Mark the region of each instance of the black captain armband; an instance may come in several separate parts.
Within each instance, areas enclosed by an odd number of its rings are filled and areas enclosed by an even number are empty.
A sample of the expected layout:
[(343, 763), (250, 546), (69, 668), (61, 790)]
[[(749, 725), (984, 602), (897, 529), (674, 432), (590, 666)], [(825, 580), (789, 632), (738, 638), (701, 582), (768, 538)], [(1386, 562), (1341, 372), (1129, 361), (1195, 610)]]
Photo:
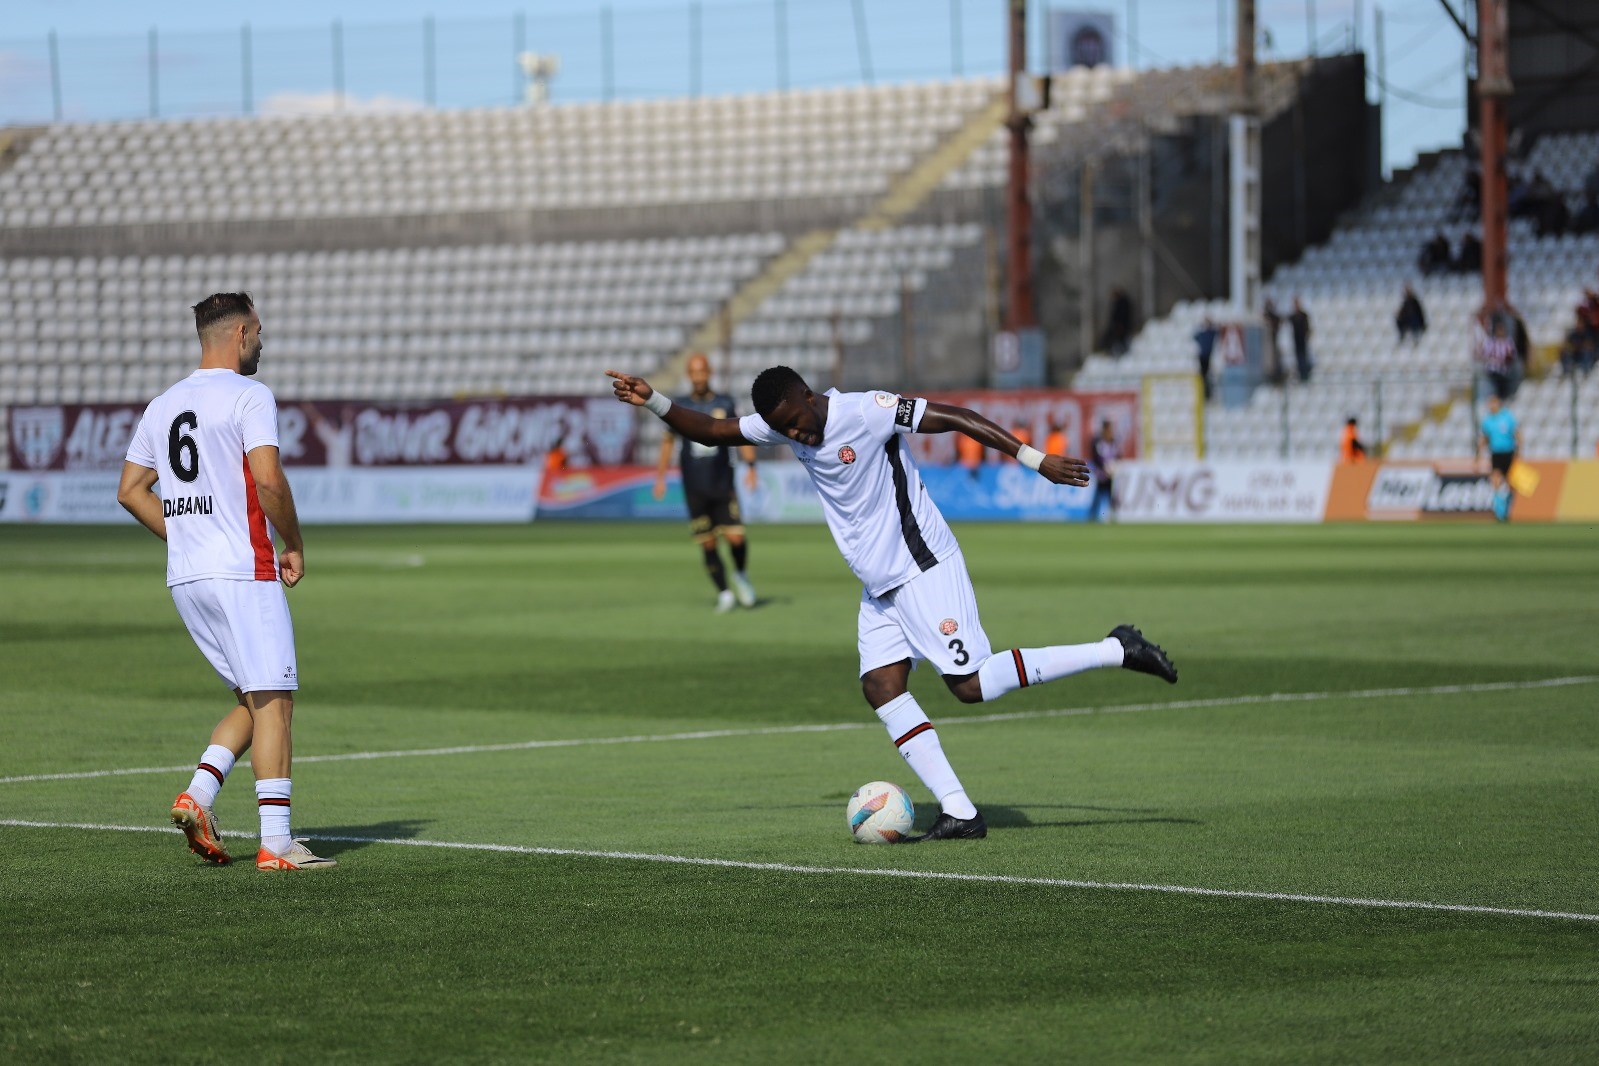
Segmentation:
[(907, 430), (913, 430), (916, 399), (909, 397), (901, 397), (898, 401), (894, 419), (895, 424)]

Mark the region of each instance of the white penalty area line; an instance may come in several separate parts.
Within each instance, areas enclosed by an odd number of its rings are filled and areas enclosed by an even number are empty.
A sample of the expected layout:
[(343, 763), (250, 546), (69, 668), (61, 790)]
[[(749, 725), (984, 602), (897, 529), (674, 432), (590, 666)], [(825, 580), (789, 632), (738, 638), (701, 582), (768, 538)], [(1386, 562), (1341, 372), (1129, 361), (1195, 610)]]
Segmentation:
[[(961, 716), (941, 716), (938, 727), (1096, 715), (1338, 700), (1364, 700), (1498, 692), (1565, 687), (1599, 682), (1599, 675), (1580, 675), (1537, 680), (1355, 690), (1265, 694)], [(854, 721), (841, 723), (707, 730), (673, 733), (545, 740), (445, 747), (295, 756), (295, 764), (415, 757), (432, 757), (561, 748), (819, 733), (879, 728), (879, 722)], [(194, 769), (192, 764), (127, 768), (0, 777), (0, 785), (20, 783), (188, 772)]]
[[(1222, 889), (1188, 886), (918, 870), (822, 866), (748, 861), (654, 853), (337, 835), (310, 832), (302, 839), (523, 855), (640, 862), (807, 875), (838, 875), (1107, 891), (1140, 892), (1218, 898), (1256, 900), (1394, 910), (1472, 914), (1599, 923), (1599, 914), (1522, 908), (1265, 891)], [(173, 827), (49, 822), (0, 818), (0, 826), (47, 829), (147, 833), (177, 833)]]

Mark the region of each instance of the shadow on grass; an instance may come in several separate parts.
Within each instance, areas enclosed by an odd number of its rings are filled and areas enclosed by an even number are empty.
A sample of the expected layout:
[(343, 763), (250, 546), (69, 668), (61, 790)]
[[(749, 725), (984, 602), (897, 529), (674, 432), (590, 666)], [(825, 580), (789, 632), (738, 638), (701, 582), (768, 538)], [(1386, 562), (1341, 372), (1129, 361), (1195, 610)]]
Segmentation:
[[(413, 839), (419, 836), (428, 821), (411, 819), (407, 820), (395, 820), (364, 825), (321, 826), (304, 830), (303, 834), (315, 844), (314, 850), (319, 854), (330, 857), (361, 849), (375, 842), (400, 839)], [(361, 839), (333, 839), (338, 837), (357, 838)]]
[[(1162, 815), (1153, 810), (1132, 808), (1126, 809), (1068, 805), (1033, 805), (1026, 809), (995, 805), (984, 805), (980, 809), (990, 831), (1047, 828), (1077, 828), (1101, 826), (1159, 824), (1182, 825), (1203, 825), (1199, 819)], [(1088, 817), (1072, 819), (1036, 820), (1028, 814), (1028, 810), (1075, 810), (1120, 815), (1111, 817)], [(918, 811), (914, 826), (917, 832), (926, 832), (939, 815), (936, 806), (929, 804)]]

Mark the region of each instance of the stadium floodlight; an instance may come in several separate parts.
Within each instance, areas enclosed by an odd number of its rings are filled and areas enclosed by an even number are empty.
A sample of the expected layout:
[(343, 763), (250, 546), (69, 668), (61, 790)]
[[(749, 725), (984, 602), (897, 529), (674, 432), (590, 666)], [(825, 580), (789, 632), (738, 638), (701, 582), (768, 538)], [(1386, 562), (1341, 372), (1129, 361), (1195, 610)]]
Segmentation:
[(518, 62), (528, 81), (525, 91), (524, 102), (530, 106), (546, 106), (549, 101), (549, 83), (560, 70), (560, 59), (558, 55), (523, 52), (518, 55)]

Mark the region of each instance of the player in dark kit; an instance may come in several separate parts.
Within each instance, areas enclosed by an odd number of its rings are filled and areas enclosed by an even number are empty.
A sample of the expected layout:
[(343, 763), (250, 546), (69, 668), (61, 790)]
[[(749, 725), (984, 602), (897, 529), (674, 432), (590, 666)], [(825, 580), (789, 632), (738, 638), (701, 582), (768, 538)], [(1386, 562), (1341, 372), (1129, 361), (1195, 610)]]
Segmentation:
[[(679, 466), (693, 534), (702, 550), (707, 571), (718, 591), (717, 613), (729, 612), (736, 603), (751, 608), (756, 602), (756, 593), (747, 575), (748, 546), (734, 483), (734, 473), (729, 447), (710, 447), (681, 436)], [(674, 403), (717, 419), (735, 417), (734, 400), (728, 395), (715, 392), (710, 385), (711, 371), (708, 359), (697, 352), (690, 357), (686, 368), (691, 387), (690, 395), (675, 398)], [(662, 440), (654, 489), (654, 498), (663, 499), (675, 438), (669, 433)], [(748, 486), (756, 488), (755, 447), (745, 446), (739, 450), (747, 466)], [(726, 540), (735, 566), (730, 579), (718, 548), (718, 536)]]

